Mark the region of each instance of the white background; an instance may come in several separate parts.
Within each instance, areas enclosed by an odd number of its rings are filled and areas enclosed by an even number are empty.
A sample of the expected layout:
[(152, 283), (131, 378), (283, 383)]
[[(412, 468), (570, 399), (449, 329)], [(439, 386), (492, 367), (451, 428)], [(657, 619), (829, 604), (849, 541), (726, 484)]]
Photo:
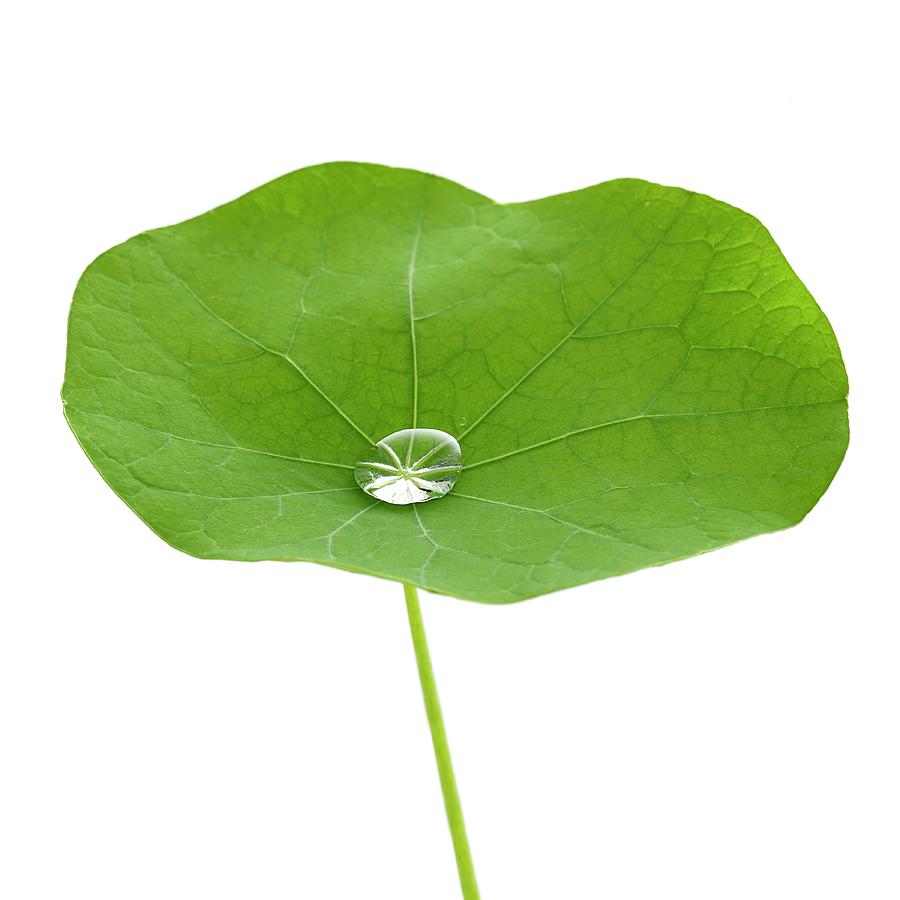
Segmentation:
[(433, 170), (502, 201), (528, 199), (628, 175), (707, 192), (759, 215), (829, 316), (842, 344), (851, 381), (851, 448), (832, 488), (801, 526), (702, 557), (504, 608), (424, 596), (423, 605), (484, 900), (895, 900), (900, 894), (900, 665), (896, 565), (897, 214), (896, 47), (881, 4), (664, 3), (410, 4), (126, 3), (17, 4), (3, 25), (3, 452), (4, 592), (0, 630), (0, 894), (8, 900), (294, 900), (455, 900), (459, 890), (398, 585), (309, 565), (199, 562), (164, 546), (101, 482), (67, 430), (59, 404), (68, 305), (77, 276), (95, 254), (141, 230), (180, 221), (297, 167), (339, 158)]

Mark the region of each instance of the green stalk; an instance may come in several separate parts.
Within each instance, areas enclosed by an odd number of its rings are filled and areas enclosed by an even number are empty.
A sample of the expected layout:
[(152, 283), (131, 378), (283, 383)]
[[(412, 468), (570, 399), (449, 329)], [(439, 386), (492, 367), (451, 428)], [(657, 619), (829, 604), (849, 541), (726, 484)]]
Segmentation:
[(449, 747), (425, 633), (421, 610), (416, 589), (413, 585), (403, 584), (411, 633), (428, 721), (430, 728), (448, 822), (453, 842), (462, 893), (465, 900), (479, 900), (479, 894), (458, 791), (452, 765)]

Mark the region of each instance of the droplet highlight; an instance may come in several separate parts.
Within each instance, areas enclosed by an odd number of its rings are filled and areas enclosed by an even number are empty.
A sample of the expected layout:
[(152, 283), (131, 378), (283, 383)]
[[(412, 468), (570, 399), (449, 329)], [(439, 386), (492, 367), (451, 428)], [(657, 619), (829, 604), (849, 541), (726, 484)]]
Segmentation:
[(417, 428), (394, 432), (378, 441), (367, 456), (356, 464), (354, 473), (357, 484), (366, 494), (390, 504), (401, 505), (425, 502), (443, 497), (452, 490), (462, 469), (462, 454), (458, 443), (452, 435), (438, 430)]

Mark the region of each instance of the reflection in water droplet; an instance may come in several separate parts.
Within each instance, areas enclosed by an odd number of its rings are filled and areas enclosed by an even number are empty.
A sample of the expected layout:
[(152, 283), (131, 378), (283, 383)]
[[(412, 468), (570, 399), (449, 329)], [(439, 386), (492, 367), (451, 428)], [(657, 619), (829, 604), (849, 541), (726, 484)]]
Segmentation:
[(462, 457), (458, 442), (450, 435), (442, 431), (416, 428), (399, 431), (379, 440), (367, 456), (356, 464), (354, 474), (358, 485), (369, 495), (385, 502), (400, 505), (423, 502), (445, 496), (453, 487), (462, 469)]

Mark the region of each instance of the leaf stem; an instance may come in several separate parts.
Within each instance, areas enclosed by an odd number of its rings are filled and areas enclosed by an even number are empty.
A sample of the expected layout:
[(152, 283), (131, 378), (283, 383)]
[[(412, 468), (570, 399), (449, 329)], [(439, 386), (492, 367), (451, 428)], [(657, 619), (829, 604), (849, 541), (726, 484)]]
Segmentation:
[(410, 628), (428, 721), (430, 728), (448, 822), (453, 842), (462, 893), (465, 900), (479, 900), (479, 894), (458, 791), (452, 765), (449, 747), (428, 647), (417, 590), (413, 585), (403, 584)]

